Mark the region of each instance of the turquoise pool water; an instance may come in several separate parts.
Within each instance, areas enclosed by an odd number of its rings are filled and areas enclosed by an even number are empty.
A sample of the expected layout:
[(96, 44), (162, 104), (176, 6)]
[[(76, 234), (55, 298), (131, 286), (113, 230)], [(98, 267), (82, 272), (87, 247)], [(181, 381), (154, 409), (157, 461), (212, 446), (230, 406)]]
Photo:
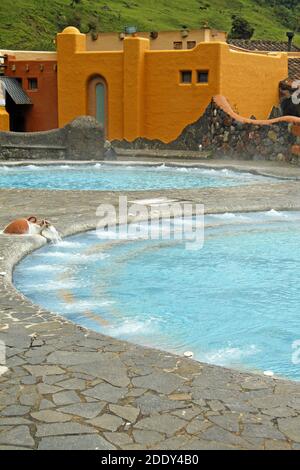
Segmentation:
[(170, 167), (163, 165), (154, 167), (133, 165), (114, 165), (97, 163), (92, 165), (71, 166), (67, 165), (55, 166), (39, 166), (31, 165), (18, 167), (0, 166), (0, 188), (38, 189), (77, 190), (132, 190), (192, 188), (233, 186), (252, 183), (273, 181), (273, 179), (247, 173), (234, 172), (226, 169), (221, 170), (178, 167)]
[[(59, 313), (77, 323), (105, 334), (180, 354), (192, 350), (195, 358), (201, 361), (254, 371), (272, 371), (277, 375), (300, 381), (300, 364), (293, 362), (293, 343), (300, 339), (300, 213), (295, 212), (285, 213), (271, 211), (264, 213), (210, 215), (206, 217), (205, 241), (203, 249), (196, 251), (186, 251), (184, 241), (137, 240), (120, 243), (99, 240), (94, 232), (72, 237), (57, 246), (49, 245), (29, 256), (17, 266), (14, 276), (15, 285), (34, 302)], [(172, 226), (175, 231), (179, 222), (176, 218)]]

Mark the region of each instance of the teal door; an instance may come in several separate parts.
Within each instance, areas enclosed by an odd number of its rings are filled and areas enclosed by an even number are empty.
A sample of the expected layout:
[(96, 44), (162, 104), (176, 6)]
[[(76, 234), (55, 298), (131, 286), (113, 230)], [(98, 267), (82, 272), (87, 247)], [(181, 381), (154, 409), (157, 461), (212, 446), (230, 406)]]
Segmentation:
[(96, 120), (103, 125), (104, 129), (105, 127), (105, 86), (103, 83), (100, 83), (96, 84)]

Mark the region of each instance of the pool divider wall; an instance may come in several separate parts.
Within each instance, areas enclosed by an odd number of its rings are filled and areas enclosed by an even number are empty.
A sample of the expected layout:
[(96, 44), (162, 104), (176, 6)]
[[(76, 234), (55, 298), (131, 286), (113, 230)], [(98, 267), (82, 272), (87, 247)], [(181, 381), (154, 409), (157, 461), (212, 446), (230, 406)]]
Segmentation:
[(102, 126), (92, 117), (88, 116), (83, 116), (76, 119), (61, 129), (39, 132), (29, 133), (0, 131), (0, 161), (44, 159), (47, 160), (99, 160), (103, 159), (104, 153), (104, 135)]

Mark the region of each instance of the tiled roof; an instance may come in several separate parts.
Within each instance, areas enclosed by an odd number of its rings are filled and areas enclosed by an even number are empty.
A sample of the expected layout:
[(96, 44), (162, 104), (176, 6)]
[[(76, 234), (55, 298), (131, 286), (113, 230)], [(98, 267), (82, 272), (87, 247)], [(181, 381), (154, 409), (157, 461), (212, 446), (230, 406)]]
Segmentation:
[(32, 103), (29, 97), (23, 89), (17, 79), (8, 77), (1, 76), (0, 79), (3, 84), (5, 89), (15, 103), (15, 104), (20, 105), (28, 105), (32, 104)]
[(289, 72), (289, 78), (292, 79), (300, 79), (300, 57), (299, 59), (295, 58), (288, 60)]
[[(250, 50), (267, 51), (279, 51), (288, 52), (288, 42), (286, 41), (259, 40), (254, 40), (232, 39), (228, 39), (228, 43), (238, 47)], [(291, 52), (300, 52), (300, 48), (292, 44)]]

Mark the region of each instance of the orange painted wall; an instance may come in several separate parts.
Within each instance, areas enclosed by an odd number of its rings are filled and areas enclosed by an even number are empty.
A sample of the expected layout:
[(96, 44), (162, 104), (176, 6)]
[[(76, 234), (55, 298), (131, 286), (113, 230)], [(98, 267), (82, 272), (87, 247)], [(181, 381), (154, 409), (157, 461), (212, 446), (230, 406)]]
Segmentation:
[[(88, 101), (87, 92), (89, 79), (96, 75), (100, 75), (106, 80), (108, 87), (108, 137), (119, 139), (123, 138), (123, 52), (112, 52), (101, 54), (94, 52), (85, 52), (86, 36), (82, 34), (70, 33), (59, 34), (57, 38), (58, 68), (58, 104), (59, 124), (60, 128), (79, 116), (88, 114)], [(74, 28), (67, 28), (72, 31)]]
[[(107, 138), (111, 140), (116, 139), (124, 139), (131, 141), (138, 137), (161, 140), (167, 142), (174, 140), (186, 126), (200, 117), (215, 94), (224, 94), (237, 110), (248, 118), (254, 113), (257, 118), (267, 118), (272, 107), (278, 103), (278, 83), (287, 76), (287, 54), (274, 56), (230, 51), (229, 46), (225, 43), (202, 43), (192, 50), (168, 51), (159, 51), (149, 50), (149, 40), (136, 37), (128, 37), (123, 41), (124, 51), (98, 52), (86, 51), (86, 36), (71, 26), (57, 36), (58, 70), (58, 102), (59, 126), (63, 126), (78, 116), (88, 113), (87, 85), (91, 76), (100, 75), (106, 80), (108, 89), (108, 121)], [(209, 80), (207, 84), (196, 83), (196, 70), (209, 70)], [(180, 83), (180, 70), (192, 70), (192, 84)]]
[(9, 114), (6, 112), (5, 107), (1, 106), (0, 107), (0, 131), (9, 131)]
[[(57, 91), (57, 62), (50, 60), (40, 61), (32, 60), (28, 61), (20, 60), (15, 60), (12, 58), (8, 58), (7, 63), (6, 75), (10, 77), (22, 79), (22, 86), (32, 101), (33, 105), (26, 108), (25, 131), (42, 131), (58, 128), (58, 115), (57, 108), (58, 104)], [(37, 90), (30, 90), (28, 84), (29, 78), (37, 78), (38, 82), (38, 86)]]
[[(154, 51), (146, 54), (146, 63), (145, 72), (146, 82), (145, 105), (145, 136), (150, 139), (159, 139), (165, 142), (173, 140), (180, 134), (184, 127), (198, 119), (205, 110), (214, 94), (217, 94), (220, 86), (220, 45), (212, 43), (202, 43), (192, 50), (188, 51)], [(208, 83), (197, 83), (196, 70), (210, 70)], [(181, 84), (180, 71), (192, 70), (192, 84)]]
[(229, 49), (226, 44), (221, 44), (221, 83), (220, 94), (226, 97), (234, 109), (237, 113), (246, 117), (253, 115), (258, 119), (268, 119), (273, 106), (279, 105), (279, 93), (278, 86), (280, 81), (288, 77), (288, 62), (286, 53), (278, 54), (261, 54), (237, 52)]

